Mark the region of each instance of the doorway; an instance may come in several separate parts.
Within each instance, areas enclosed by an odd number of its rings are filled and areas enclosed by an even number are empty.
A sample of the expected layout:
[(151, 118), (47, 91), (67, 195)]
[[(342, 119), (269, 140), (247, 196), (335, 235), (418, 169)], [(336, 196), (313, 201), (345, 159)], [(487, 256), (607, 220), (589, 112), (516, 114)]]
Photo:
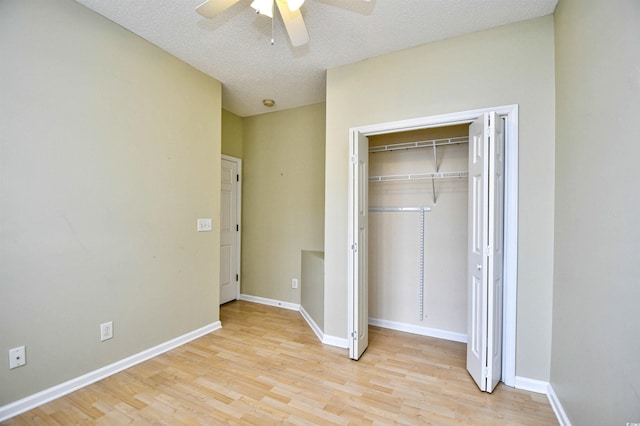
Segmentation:
[(241, 189), (240, 183), (241, 169), (241, 160), (231, 156), (222, 155), (221, 162), (220, 245), (220, 299), (218, 303), (222, 304), (239, 299), (240, 289), (240, 247)]
[(501, 380), (512, 387), (515, 383), (515, 336), (517, 269), (517, 234), (518, 130), (518, 105), (505, 106), (468, 111), (354, 128), (350, 130), (350, 153), (351, 165), (349, 173), (349, 234), (351, 250), (348, 261), (348, 314), (349, 352), (351, 358), (358, 359), (366, 347), (368, 322), (367, 303), (367, 266), (368, 257), (367, 248), (368, 238), (367, 161), (363, 159), (368, 153), (368, 140), (369, 136), (460, 124), (467, 124), (492, 111), (504, 118), (505, 127), (504, 216), (504, 285), (502, 295), (502, 354)]

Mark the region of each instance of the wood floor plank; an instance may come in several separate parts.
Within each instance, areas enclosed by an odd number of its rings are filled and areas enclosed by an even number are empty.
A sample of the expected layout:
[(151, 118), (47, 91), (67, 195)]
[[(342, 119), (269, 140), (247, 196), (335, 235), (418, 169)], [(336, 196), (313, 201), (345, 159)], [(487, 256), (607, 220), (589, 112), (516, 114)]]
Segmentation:
[(7, 421), (2, 425), (59, 425), (80, 424), (103, 425), (137, 424), (206, 425), (226, 424), (233, 425), (356, 425), (419, 424), (442, 425), (474, 424), (485, 425), (552, 425), (558, 423), (545, 396), (513, 389), (500, 384), (492, 395), (480, 392), (465, 369), (466, 345), (370, 326), (370, 346), (359, 361), (349, 361), (346, 350), (321, 344), (298, 312), (239, 301), (221, 306), (222, 329)]

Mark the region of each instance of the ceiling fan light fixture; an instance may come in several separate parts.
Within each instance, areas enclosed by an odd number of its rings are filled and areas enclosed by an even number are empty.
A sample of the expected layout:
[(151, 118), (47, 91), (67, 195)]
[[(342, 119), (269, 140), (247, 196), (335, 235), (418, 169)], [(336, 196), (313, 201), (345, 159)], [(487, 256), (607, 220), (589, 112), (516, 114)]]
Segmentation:
[(253, 0), (250, 6), (255, 9), (257, 13), (273, 18), (273, 0)]
[[(267, 16), (272, 19), (271, 23), (272, 31), (271, 44), (274, 45), (274, 10), (276, 6), (282, 18), (283, 23), (292, 46), (296, 47), (304, 45), (309, 42), (309, 35), (301, 13), (299, 9), (305, 0), (252, 0), (250, 6), (259, 14)], [(204, 17), (211, 18), (215, 16), (238, 2), (240, 0), (206, 0), (196, 8), (196, 11)]]
[(298, 10), (301, 7), (305, 0), (287, 0), (288, 7), (291, 12)]

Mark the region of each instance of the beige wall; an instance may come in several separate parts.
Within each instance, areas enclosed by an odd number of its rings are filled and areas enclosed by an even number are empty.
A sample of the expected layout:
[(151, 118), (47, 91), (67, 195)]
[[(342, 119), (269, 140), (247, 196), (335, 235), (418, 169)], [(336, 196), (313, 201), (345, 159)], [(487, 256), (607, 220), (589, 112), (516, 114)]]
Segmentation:
[(553, 17), (545, 17), (429, 44), (327, 71), (327, 128), (325, 198), (325, 334), (347, 338), (347, 225), (348, 131), (352, 127), (509, 104), (520, 104), (519, 153), (519, 231), (517, 343), (516, 375), (548, 381), (550, 355), (553, 257), (554, 109), (554, 60)]
[(324, 253), (319, 251), (311, 251), (303, 250), (302, 255), (301, 278), (300, 282), (301, 304), (301, 308), (305, 310), (321, 331), (324, 329)]
[(243, 119), (240, 117), (228, 111), (223, 109), (222, 114), (221, 151), (224, 154), (238, 158), (242, 158), (243, 154)]
[(291, 279), (301, 277), (301, 250), (323, 251), (324, 179), (325, 107), (323, 103), (288, 110), (244, 118), (243, 174), (242, 241), (242, 268), (241, 293), (300, 304), (300, 289), (291, 289)]
[(556, 212), (553, 332), (551, 383), (573, 425), (593, 424), (622, 425), (640, 421), (640, 322), (638, 315), (640, 296), (640, 201), (637, 196), (638, 190), (637, 162), (640, 157), (640, 128), (637, 123), (640, 116), (640, 3), (634, 0), (599, 1), (595, 0), (561, 0), (556, 12), (556, 79), (557, 83)]
[[(221, 84), (122, 28), (70, 0), (0, 1), (0, 240), (0, 406), (124, 358), (218, 320), (218, 232), (196, 233), (197, 217), (219, 218), (219, 181)], [(8, 349), (26, 344), (27, 365), (11, 371), (6, 367)], [(114, 339), (99, 343), (99, 323), (114, 321)]]

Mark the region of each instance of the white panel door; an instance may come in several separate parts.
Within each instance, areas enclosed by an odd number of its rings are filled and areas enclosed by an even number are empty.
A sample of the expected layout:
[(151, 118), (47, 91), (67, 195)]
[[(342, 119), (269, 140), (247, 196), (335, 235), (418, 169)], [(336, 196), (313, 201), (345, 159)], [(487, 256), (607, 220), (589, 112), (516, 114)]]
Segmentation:
[(349, 322), (349, 357), (357, 361), (368, 346), (368, 211), (368, 139), (359, 132), (353, 132), (350, 144), (350, 154), (351, 162), (349, 176), (349, 242), (351, 253), (349, 264), (348, 292)]
[(469, 131), (469, 177), (468, 206), (469, 210), (468, 225), (468, 257), (467, 274), (468, 278), (467, 341), (467, 369), (480, 389), (486, 391), (486, 336), (487, 318), (485, 270), (487, 270), (487, 259), (484, 253), (484, 249), (487, 245), (487, 219), (486, 215), (488, 203), (485, 178), (488, 159), (488, 148), (485, 138), (485, 121), (484, 116), (471, 123)]
[(502, 327), (503, 226), (504, 200), (504, 140), (501, 120), (495, 112), (485, 114), (470, 125), (469, 142), (469, 174), (468, 267), (467, 369), (481, 390), (491, 392), (501, 379)]
[(239, 297), (239, 261), (238, 238), (239, 226), (237, 206), (238, 196), (238, 163), (226, 159), (222, 159), (221, 172), (221, 203), (220, 226), (220, 304), (226, 303)]

